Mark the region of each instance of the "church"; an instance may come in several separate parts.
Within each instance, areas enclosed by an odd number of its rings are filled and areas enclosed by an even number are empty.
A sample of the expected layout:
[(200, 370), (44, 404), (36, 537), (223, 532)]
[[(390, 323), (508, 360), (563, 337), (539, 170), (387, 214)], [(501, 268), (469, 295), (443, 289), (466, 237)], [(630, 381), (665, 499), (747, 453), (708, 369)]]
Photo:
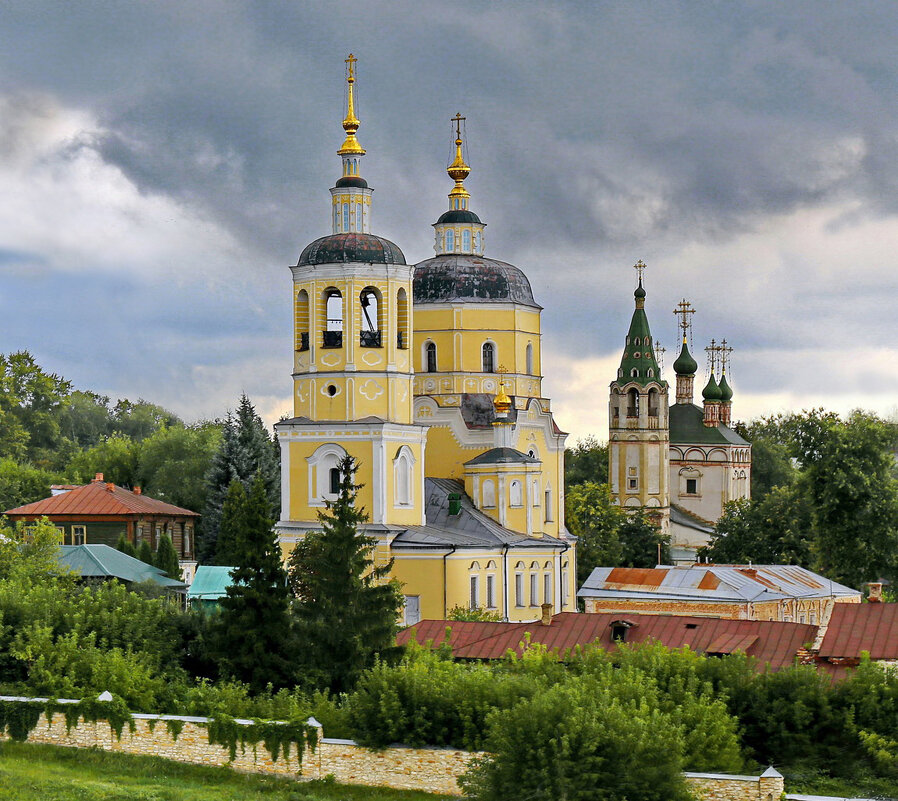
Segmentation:
[(338, 152), (343, 170), (330, 191), (331, 233), (308, 244), (291, 270), (294, 329), (293, 416), (275, 425), (281, 456), (282, 510), (276, 531), (285, 554), (309, 532), (319, 528), (318, 515), (336, 496), (340, 477), (337, 465), (348, 454), (358, 462), (359, 501), (370, 515), (364, 531), (377, 539), (375, 558), (381, 564), (393, 559), (392, 576), (400, 582), (405, 599), (404, 623), (446, 618), (454, 608), (477, 608), (514, 622), (537, 619), (547, 604), (552, 613), (576, 610), (576, 540), (565, 529), (563, 471), (566, 434), (555, 424), (549, 399), (541, 394), (540, 307), (523, 272), (513, 265), (485, 256), (485, 224), (471, 208), (460, 116), (456, 116), (455, 158), (446, 171), (453, 183), (447, 210), (433, 223), (435, 256), (410, 266), (398, 245), (372, 233), (372, 190), (362, 174), (363, 149), (357, 137), (360, 124), (354, 107), (355, 58), (347, 58), (345, 138)]
[(733, 391), (725, 375), (732, 349), (725, 339), (706, 348), (709, 358), (709, 380), (702, 391), (703, 407), (693, 404), (695, 376), (699, 366), (689, 351), (692, 305), (683, 299), (674, 310), (682, 333), (682, 347), (673, 367), (676, 378), (674, 403), (669, 405), (669, 384), (663, 377), (645, 308), (647, 294), (643, 284), (644, 263), (635, 264), (640, 279), (634, 294), (635, 306), (616, 379), (610, 385), (609, 418), (609, 482), (614, 502), (625, 508), (643, 508), (670, 538), (673, 563), (694, 563), (699, 548), (707, 544), (726, 503), (750, 497), (751, 445), (730, 427)]

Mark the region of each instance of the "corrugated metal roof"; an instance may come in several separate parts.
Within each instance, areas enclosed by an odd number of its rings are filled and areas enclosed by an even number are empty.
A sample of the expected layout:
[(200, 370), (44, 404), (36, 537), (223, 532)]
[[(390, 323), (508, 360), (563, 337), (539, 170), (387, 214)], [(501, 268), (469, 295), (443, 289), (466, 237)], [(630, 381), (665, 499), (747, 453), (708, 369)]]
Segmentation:
[(98, 578), (103, 579), (114, 578), (129, 582), (141, 582), (148, 581), (174, 589), (186, 587), (183, 583), (169, 578), (162, 570), (125, 554), (110, 546), (97, 544), (89, 544), (74, 546), (60, 546), (59, 563), (78, 573), (84, 578)]
[[(491, 623), (437, 620), (422, 621), (399, 633), (398, 642), (403, 645), (413, 639), (423, 644), (431, 640), (435, 647), (442, 643), (449, 629), (453, 655), (457, 658), (482, 659), (500, 659), (510, 650), (520, 653), (525, 636), (529, 633), (531, 642), (541, 644), (562, 654), (578, 646), (596, 643), (607, 650), (615, 650), (619, 644), (612, 638), (611, 624), (622, 619), (620, 613), (583, 614), (566, 612), (554, 615), (549, 626), (543, 626), (539, 621), (524, 623)], [(630, 643), (656, 641), (670, 648), (687, 646), (700, 653), (729, 653), (744, 649), (747, 654), (757, 658), (760, 666), (767, 665), (777, 670), (792, 664), (799, 649), (815, 638), (817, 626), (773, 621), (752, 621), (679, 616), (641, 615), (628, 613), (625, 618), (635, 624), (628, 630), (626, 640)]]
[(193, 582), (188, 589), (187, 596), (189, 600), (214, 600), (224, 597), (229, 586), (233, 583), (230, 574), (234, 567), (228, 566), (199, 565), (197, 568)]
[(70, 491), (6, 511), (7, 515), (37, 516), (72, 515), (110, 515), (114, 516), (147, 514), (152, 515), (186, 516), (199, 517), (198, 513), (110, 484), (98, 480), (87, 485), (79, 487)]
[[(698, 564), (671, 568), (662, 567), (640, 570), (600, 567), (593, 570), (578, 593), (578, 597), (604, 599), (641, 598), (746, 602), (772, 601), (791, 598), (860, 597), (860, 592), (828, 580), (799, 566), (781, 565), (761, 565), (755, 566)], [(627, 576), (625, 583), (617, 577)]]
[(829, 624), (818, 653), (821, 658), (860, 658), (862, 650), (868, 652), (871, 658), (877, 660), (891, 660), (898, 659), (898, 603), (875, 603), (849, 604), (843, 603), (834, 605)]
[(669, 435), (671, 444), (716, 444), (748, 446), (748, 442), (727, 426), (723, 424), (716, 426), (704, 426), (704, 409), (692, 403), (676, 404), (669, 406)]

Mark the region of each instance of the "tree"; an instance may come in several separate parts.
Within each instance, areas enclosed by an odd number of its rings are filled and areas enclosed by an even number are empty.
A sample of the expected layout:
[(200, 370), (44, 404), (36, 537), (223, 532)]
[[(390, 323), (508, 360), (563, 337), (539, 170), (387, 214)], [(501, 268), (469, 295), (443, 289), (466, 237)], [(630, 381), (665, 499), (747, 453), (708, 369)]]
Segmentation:
[(625, 567), (651, 568), (658, 564), (670, 564), (670, 536), (662, 533), (659, 527), (648, 518), (644, 509), (640, 508), (626, 514), (625, 518), (618, 528), (618, 536), (621, 548), (620, 558), (618, 564)]
[(212, 422), (204, 422), (191, 426), (177, 424), (160, 428), (143, 440), (139, 445), (136, 480), (146, 493), (152, 497), (195, 511), (203, 510), (207, 502), (207, 486), (205, 478), (220, 445), (222, 436), (221, 424)]
[(143, 540), (140, 545), (137, 551), (137, 558), (144, 563), (151, 565), (155, 565), (155, 558), (151, 546), (147, 540)]
[(34, 467), (26, 463), (18, 463), (11, 459), (0, 459), (0, 512), (49, 497), (51, 485), (61, 480), (60, 476), (46, 470)]
[(221, 565), (235, 565), (240, 556), (241, 540), (246, 524), (247, 499), (245, 490), (241, 481), (235, 480), (231, 484), (226, 495), (222, 509), (222, 517), (215, 556), (215, 563)]
[(373, 557), (377, 539), (359, 531), (359, 526), (368, 520), (367, 512), (356, 505), (360, 485), (354, 484), (358, 464), (348, 455), (340, 463), (340, 489), (336, 500), (327, 504), (327, 511), (318, 515), (323, 530), (308, 535), (295, 547), (289, 562), (290, 586), (296, 598), (294, 606), (302, 648), (303, 669), (318, 685), (336, 692), (345, 692), (352, 687), (363, 670), (372, 664), (377, 654), (392, 649), (403, 599), (397, 583), (386, 581), (393, 561), (377, 565)]
[(165, 533), (160, 539), (155, 556), (154, 563), (156, 567), (162, 569), (169, 578), (179, 581), (181, 581), (181, 571), (178, 558), (177, 553), (169, 536)]
[(233, 582), (221, 602), (221, 611), (215, 623), (214, 647), (225, 675), (247, 683), (256, 692), (262, 691), (269, 683), (278, 689), (292, 684), (296, 677), (295, 664), (297, 657), (289, 612), (289, 595), (286, 576), (281, 561), (281, 552), (270, 515), (270, 503), (264, 478), (258, 475), (252, 483), (248, 495), (239, 480), (235, 480), (233, 494), (229, 493), (228, 517), (222, 520), (223, 527), (228, 528), (232, 514), (238, 521), (239, 529), (236, 533), (235, 566), (231, 574)]
[(775, 487), (790, 486), (799, 478), (799, 470), (794, 461), (791, 432), (782, 414), (751, 421), (747, 424), (740, 422), (735, 424), (734, 428), (738, 434), (752, 444), (751, 497), (759, 501)]
[(706, 557), (717, 563), (744, 564), (751, 562), (758, 564), (794, 564), (813, 567), (812, 549), (814, 534), (812, 527), (812, 507), (803, 481), (789, 486), (774, 487), (759, 499), (738, 500), (727, 504), (708, 545), (699, 552), (700, 559)]
[(572, 487), (566, 494), (566, 521), (570, 531), (579, 538), (577, 549), (577, 584), (581, 586), (596, 566), (617, 566), (621, 557), (622, 549), (619, 531), (627, 516), (617, 505), (613, 505), (609, 485), (588, 481)]
[(574, 448), (565, 449), (565, 486), (566, 490), (575, 485), (590, 482), (600, 484), (608, 482), (608, 449), (607, 444), (601, 443), (595, 436), (589, 436), (578, 441)]
[(797, 454), (802, 466), (813, 507), (815, 565), (827, 576), (854, 586), (883, 577), (898, 578), (898, 483), (894, 476), (895, 464), (896, 428), (871, 414), (855, 410), (846, 421), (831, 413), (815, 410), (790, 419)]
[(109, 406), (110, 398), (91, 391), (76, 390), (69, 394), (59, 408), (58, 415), (60, 429), (63, 436), (80, 448), (89, 448), (97, 444), (112, 433), (112, 412)]
[(133, 558), (137, 558), (137, 552), (132, 542), (123, 534), (122, 534), (117, 542), (116, 549), (124, 554)]
[(102, 473), (105, 481), (130, 488), (137, 485), (138, 445), (122, 434), (115, 434), (87, 450), (79, 452), (69, 463), (66, 470), (75, 480), (84, 483), (91, 481), (97, 473)]
[(142, 441), (160, 429), (177, 425), (183, 425), (182, 421), (173, 413), (160, 406), (140, 399), (136, 403), (126, 399), (119, 399), (112, 410), (112, 423), (113, 431), (138, 442)]
[(71, 384), (55, 374), (45, 372), (35, 361), (33, 356), (27, 351), (19, 351), (6, 356), (0, 353), (0, 455), (20, 460), (26, 459), (41, 467), (52, 467), (52, 458), (60, 440), (58, 413), (60, 405), (71, 390)]
[(277, 445), (267, 433), (261, 419), (245, 394), (241, 398), (236, 415), (229, 412), (223, 426), (221, 441), (206, 477), (207, 500), (203, 516), (203, 536), (200, 545), (201, 558), (207, 562), (215, 560), (223, 503), (229, 487), (234, 480), (240, 480), (247, 489), (256, 476), (262, 477), (269, 503), (269, 516), (276, 520), (280, 514), (280, 471)]

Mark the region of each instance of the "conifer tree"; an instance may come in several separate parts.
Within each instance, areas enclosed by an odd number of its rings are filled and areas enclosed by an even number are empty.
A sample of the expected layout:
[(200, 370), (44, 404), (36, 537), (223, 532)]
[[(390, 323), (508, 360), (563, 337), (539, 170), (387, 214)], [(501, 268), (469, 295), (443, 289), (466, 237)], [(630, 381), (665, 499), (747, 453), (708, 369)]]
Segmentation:
[(154, 565), (154, 555), (151, 546), (147, 540), (143, 540), (140, 545), (137, 551), (137, 558), (149, 565)]
[(169, 536), (165, 533), (160, 539), (158, 547), (155, 556), (155, 566), (163, 570), (169, 578), (179, 581), (181, 580), (181, 571), (178, 558), (177, 553)]
[(376, 655), (392, 649), (403, 599), (397, 582), (386, 582), (393, 561), (377, 566), (374, 561), (375, 538), (358, 531), (358, 527), (369, 519), (365, 511), (355, 505), (360, 486), (355, 483), (357, 465), (352, 457), (347, 456), (340, 463), (340, 490), (336, 500), (327, 504), (327, 511), (318, 515), (323, 530), (309, 534), (294, 548), (289, 565), (291, 590), (295, 596), (294, 610), (297, 621), (303, 677), (320, 687), (341, 693), (352, 688), (361, 672), (373, 662)]
[(280, 513), (280, 469), (277, 445), (266, 431), (264, 425), (247, 396), (243, 393), (236, 414), (229, 413), (224, 423), (222, 440), (206, 478), (208, 492), (207, 503), (203, 516), (203, 531), (200, 553), (201, 560), (208, 563), (229, 564), (218, 555), (218, 544), (223, 504), (229, 487), (235, 479), (240, 480), (247, 490), (257, 474), (262, 478), (269, 504), (269, 517), (276, 520)]
[(137, 552), (133, 544), (129, 541), (123, 533), (120, 537), (116, 546), (117, 550), (133, 558), (137, 558)]
[(280, 546), (274, 533), (265, 479), (257, 475), (247, 494), (239, 480), (235, 479), (221, 527), (234, 533), (234, 570), (230, 573), (233, 581), (221, 603), (221, 612), (215, 621), (214, 646), (223, 674), (249, 684), (255, 692), (263, 691), (270, 682), (276, 689), (292, 684), (295, 679), (293, 644), (286, 573), (282, 567)]

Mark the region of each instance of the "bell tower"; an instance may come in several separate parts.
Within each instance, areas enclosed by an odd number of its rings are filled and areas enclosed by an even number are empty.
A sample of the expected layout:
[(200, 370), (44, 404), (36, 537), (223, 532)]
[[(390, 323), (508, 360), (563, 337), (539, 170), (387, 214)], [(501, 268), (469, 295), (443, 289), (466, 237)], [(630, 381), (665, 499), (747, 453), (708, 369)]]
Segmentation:
[(346, 113), (342, 126), (346, 137), (338, 153), (342, 161), (342, 173), (331, 190), (332, 233), (306, 245), (292, 270), (294, 315), (293, 418), (276, 424), (282, 457), (282, 517), (278, 527), (286, 547), (307, 528), (317, 526), (317, 513), (336, 496), (340, 476), (336, 466), (347, 453), (358, 461), (357, 481), (363, 486), (359, 498), (376, 526), (424, 524), (424, 446), (427, 428), (412, 422), (412, 365), (409, 348), (412, 325), (412, 271), (398, 245), (370, 232), (372, 190), (361, 174), (361, 162), (365, 153), (356, 136), (360, 125), (355, 105), (356, 59), (351, 53), (346, 60)]
[(634, 294), (635, 306), (616, 379), (610, 386), (609, 421), (609, 478), (612, 495), (616, 503), (625, 508), (645, 507), (647, 512), (666, 532), (669, 526), (669, 459), (668, 384), (662, 378), (645, 309), (646, 292), (643, 286), (644, 263), (640, 260), (635, 266), (638, 274), (638, 286)]

